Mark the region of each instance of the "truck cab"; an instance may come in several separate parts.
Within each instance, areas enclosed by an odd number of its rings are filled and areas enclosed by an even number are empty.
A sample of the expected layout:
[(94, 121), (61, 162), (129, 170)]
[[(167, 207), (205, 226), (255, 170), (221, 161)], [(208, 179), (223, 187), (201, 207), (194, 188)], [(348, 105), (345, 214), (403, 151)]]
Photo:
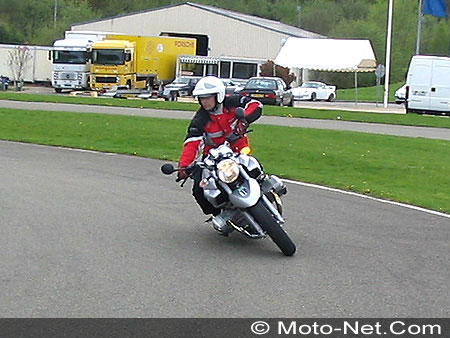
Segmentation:
[(52, 73), (52, 85), (55, 89), (56, 92), (60, 92), (64, 89), (82, 89), (88, 87), (88, 75), (90, 70), (89, 57), (87, 50), (88, 45), (93, 42), (89, 39), (64, 39), (55, 41), (53, 48), (52, 55), (53, 66)]
[(91, 68), (90, 87), (95, 90), (104, 89), (110, 89), (116, 86), (128, 86), (128, 88), (146, 88), (146, 81), (137, 81), (136, 76), (135, 47), (135, 43), (127, 40), (104, 40), (94, 43), (91, 47), (92, 63)]

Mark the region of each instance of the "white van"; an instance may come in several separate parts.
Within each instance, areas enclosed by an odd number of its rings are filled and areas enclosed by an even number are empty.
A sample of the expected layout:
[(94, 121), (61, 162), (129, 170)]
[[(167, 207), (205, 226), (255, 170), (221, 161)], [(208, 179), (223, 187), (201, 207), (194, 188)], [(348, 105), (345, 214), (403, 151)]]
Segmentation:
[(450, 57), (426, 56), (419, 55), (412, 58), (410, 64), (407, 76), (407, 103), (406, 107), (407, 113), (412, 112), (416, 112), (420, 113), (425, 112), (439, 114), (450, 114)]

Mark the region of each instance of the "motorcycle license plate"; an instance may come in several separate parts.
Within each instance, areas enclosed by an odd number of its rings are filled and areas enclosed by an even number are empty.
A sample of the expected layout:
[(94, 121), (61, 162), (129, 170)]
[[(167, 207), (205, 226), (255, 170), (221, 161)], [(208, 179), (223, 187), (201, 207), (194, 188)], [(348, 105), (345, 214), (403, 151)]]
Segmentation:
[(263, 97), (264, 97), (264, 94), (253, 94), (250, 96), (255, 97), (260, 97), (258, 98)]

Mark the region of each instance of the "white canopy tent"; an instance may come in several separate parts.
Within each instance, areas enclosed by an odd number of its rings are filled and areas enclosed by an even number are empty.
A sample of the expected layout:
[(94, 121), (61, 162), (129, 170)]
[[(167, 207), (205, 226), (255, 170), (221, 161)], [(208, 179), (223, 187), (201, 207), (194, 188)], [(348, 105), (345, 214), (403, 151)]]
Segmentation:
[(289, 37), (281, 48), (277, 56), (274, 61), (275, 64), (285, 67), (303, 69), (322, 71), (343, 72), (355, 72), (355, 87), (357, 91), (357, 72), (371, 72), (376, 70), (377, 63), (373, 49), (369, 40), (344, 39), (331, 39), (301, 38)]

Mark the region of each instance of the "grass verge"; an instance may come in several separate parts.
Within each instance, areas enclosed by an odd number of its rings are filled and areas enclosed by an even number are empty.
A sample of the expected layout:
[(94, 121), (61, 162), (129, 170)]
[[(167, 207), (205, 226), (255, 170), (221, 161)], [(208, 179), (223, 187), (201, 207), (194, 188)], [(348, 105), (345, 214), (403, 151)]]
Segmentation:
[[(258, 125), (254, 125), (251, 137), (256, 156), (260, 159), (267, 171), (278, 174), (282, 177), (330, 186), (358, 192), (377, 197), (404, 202), (450, 213), (450, 195), (448, 189), (450, 185), (450, 142), (446, 141), (408, 138), (360, 133)], [(180, 153), (187, 125), (187, 121), (125, 116), (0, 109), (0, 139), (120, 153), (176, 161)]]
[[(346, 121), (389, 124), (433, 127), (450, 128), (450, 118), (437, 116), (410, 114), (406, 115), (392, 114), (383, 114), (356, 112), (329, 110), (322, 110), (272, 106), (266, 105), (264, 108), (264, 115), (278, 116), (298, 118), (308, 118)], [(198, 109), (198, 104), (182, 102), (172, 102), (145, 100), (133, 100), (106, 98), (102, 97), (97, 98), (87, 97), (75, 97), (55, 95), (30, 94), (22, 93), (0, 92), (0, 99), (33, 102), (69, 103), (74, 104), (83, 104), (109, 106), (171, 110), (175, 110), (194, 111)]]

